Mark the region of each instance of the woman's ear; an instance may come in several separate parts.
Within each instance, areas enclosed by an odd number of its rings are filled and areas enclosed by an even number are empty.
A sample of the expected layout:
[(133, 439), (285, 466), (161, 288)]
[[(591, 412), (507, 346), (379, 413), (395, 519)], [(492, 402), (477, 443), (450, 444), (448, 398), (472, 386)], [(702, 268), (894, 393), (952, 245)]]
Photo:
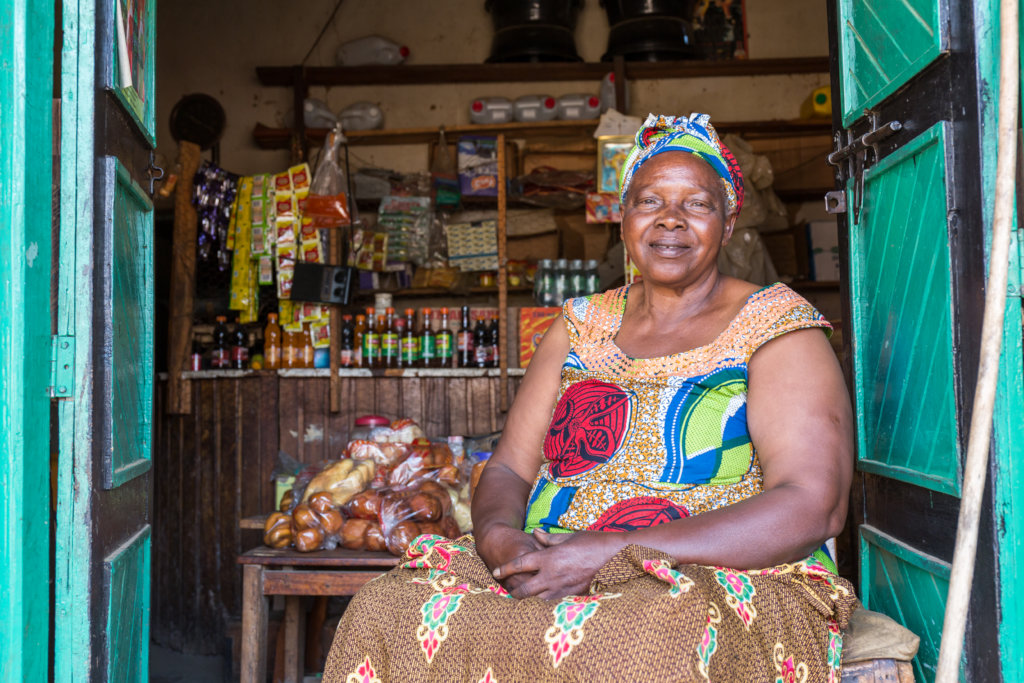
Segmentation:
[(739, 212), (735, 210), (732, 210), (726, 215), (723, 228), (723, 235), (721, 243), (724, 246), (731, 238), (733, 234), (736, 222), (738, 218)]

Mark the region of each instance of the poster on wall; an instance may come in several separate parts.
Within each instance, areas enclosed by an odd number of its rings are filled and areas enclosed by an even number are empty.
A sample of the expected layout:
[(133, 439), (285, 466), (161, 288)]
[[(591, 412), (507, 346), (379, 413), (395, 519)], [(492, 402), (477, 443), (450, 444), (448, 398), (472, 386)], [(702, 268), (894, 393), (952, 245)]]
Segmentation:
[(148, 137), (154, 140), (155, 129), (154, 112), (152, 98), (154, 61), (152, 52), (153, 42), (152, 0), (114, 0), (114, 29), (115, 45), (112, 89)]

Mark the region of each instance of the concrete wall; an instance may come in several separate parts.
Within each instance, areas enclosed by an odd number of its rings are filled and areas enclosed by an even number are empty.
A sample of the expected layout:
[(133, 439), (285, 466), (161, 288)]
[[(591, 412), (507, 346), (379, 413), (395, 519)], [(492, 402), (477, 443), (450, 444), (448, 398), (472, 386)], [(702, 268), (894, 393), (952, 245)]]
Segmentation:
[[(177, 152), (167, 124), (171, 107), (184, 94), (202, 91), (218, 99), (227, 111), (228, 124), (221, 143), (221, 165), (238, 173), (273, 172), (287, 165), (287, 152), (259, 150), (252, 141), (251, 132), (257, 121), (272, 126), (290, 125), (293, 93), (287, 88), (262, 88), (255, 76), (256, 65), (291, 65), (300, 62), (335, 6), (335, 0), (270, 1), (165, 0), (158, 5), (157, 40), (157, 101), (158, 151), (173, 161)], [(345, 0), (307, 65), (332, 65), (335, 48), (344, 41), (374, 32), (409, 46), (409, 64), (480, 63), (489, 55), (492, 28), (482, 0)], [(800, 103), (811, 89), (828, 83), (826, 74), (633, 82), (631, 114), (709, 112), (714, 120), (796, 119)], [(319, 89), (310, 94), (326, 100), (335, 111), (359, 99), (376, 102), (383, 108), (386, 128), (468, 123), (468, 102), (478, 96), (597, 92), (598, 82), (362, 87)], [(751, 58), (814, 56), (827, 54), (825, 4), (819, 0), (746, 0)], [(586, 0), (576, 31), (577, 52), (588, 62), (598, 61), (605, 50), (609, 24), (597, 0)], [(405, 171), (426, 169), (426, 146), (355, 147), (353, 165), (378, 165)]]

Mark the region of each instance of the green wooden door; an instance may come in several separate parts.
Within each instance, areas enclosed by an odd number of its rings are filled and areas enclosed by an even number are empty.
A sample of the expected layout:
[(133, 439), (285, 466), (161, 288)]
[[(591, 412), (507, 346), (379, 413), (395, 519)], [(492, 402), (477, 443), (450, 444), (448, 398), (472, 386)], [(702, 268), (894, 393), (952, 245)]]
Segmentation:
[(61, 223), (57, 333), (72, 343), (73, 386), (59, 404), (59, 462), (56, 577), (55, 680), (148, 681), (150, 581), (150, 527), (153, 360), (153, 210), (150, 198), (149, 164), (154, 143), (154, 0), (66, 0), (63, 5), (61, 172)]
[(49, 425), (50, 399), (48, 394), (50, 345), (49, 290), (51, 239), (50, 190), (52, 135), (51, 129), (52, 83), (53, 3), (46, 0), (8, 0), (0, 13), (0, 270), (0, 520), (0, 681), (45, 681), (47, 676), (49, 604)]
[[(847, 209), (841, 218), (849, 277), (850, 362), (857, 418), (859, 573), (859, 595), (867, 607), (893, 616), (922, 638), (914, 667), (917, 681), (934, 680), (961, 493), (961, 472), (977, 369), (987, 242), (986, 169), (996, 163), (980, 153), (980, 144), (994, 129), (992, 80), (982, 71), (992, 34), (988, 0), (952, 4), (943, 0), (835, 0), (829, 7), (835, 63), (832, 89), (842, 94), (834, 120), (840, 147), (896, 120), (897, 133), (874, 137), (842, 166), (839, 178), (846, 188)], [(972, 604), (963, 675), (968, 680), (1002, 680), (996, 583), (1000, 572), (995, 510), (990, 504), (985, 510)]]

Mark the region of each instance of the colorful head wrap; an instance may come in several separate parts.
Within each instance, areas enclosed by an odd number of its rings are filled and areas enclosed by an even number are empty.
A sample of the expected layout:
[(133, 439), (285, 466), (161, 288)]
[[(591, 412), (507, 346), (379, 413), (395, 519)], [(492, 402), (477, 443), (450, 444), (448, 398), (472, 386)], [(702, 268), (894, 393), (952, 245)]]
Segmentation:
[(689, 152), (707, 162), (722, 179), (730, 209), (739, 212), (743, 201), (743, 181), (741, 169), (731, 152), (720, 140), (707, 114), (692, 113), (689, 118), (682, 116), (676, 117), (650, 114), (636, 135), (634, 146), (623, 164), (619, 174), (620, 200), (623, 204), (630, 183), (637, 170), (650, 159), (660, 153), (671, 151)]

